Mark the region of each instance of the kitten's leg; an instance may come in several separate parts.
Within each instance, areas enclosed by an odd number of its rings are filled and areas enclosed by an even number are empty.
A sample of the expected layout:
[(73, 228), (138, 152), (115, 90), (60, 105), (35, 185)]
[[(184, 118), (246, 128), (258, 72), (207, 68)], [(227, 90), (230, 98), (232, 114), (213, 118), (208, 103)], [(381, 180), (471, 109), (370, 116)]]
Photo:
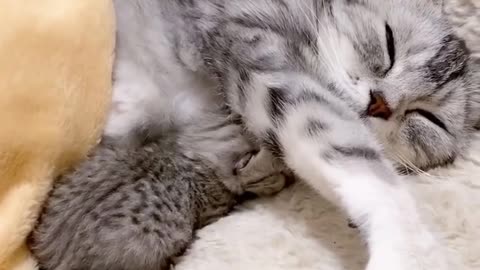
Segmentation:
[(414, 200), (390, 164), (383, 155), (380, 147), (365, 124), (352, 112), (308, 77), (294, 74), (269, 75), (252, 73), (248, 82), (244, 82), (243, 91), (228, 91), (233, 109), (242, 115), (249, 130), (259, 137), (272, 152), (282, 157), (288, 167), (320, 193), (342, 208), (360, 228), (369, 244), (370, 258), (367, 270), (399, 270), (446, 269), (445, 257), (440, 254), (441, 247), (420, 218)]
[(237, 164), (238, 167), (235, 170), (244, 191), (247, 192), (253, 193), (259, 196), (267, 196), (275, 194), (281, 191), (287, 184), (287, 180), (291, 178), (287, 173), (282, 163), (272, 156), (270, 152), (264, 148), (255, 154), (251, 153), (241, 159)]

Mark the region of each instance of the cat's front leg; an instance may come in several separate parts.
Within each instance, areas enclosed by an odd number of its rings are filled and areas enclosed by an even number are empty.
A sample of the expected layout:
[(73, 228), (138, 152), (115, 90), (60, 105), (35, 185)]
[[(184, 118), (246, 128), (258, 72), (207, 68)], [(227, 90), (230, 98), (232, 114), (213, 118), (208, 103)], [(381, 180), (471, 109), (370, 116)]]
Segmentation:
[(289, 80), (275, 75), (252, 74), (248, 85), (243, 88), (249, 90), (246, 95), (237, 99), (245, 102), (234, 104), (243, 117), (246, 124), (252, 132), (258, 136), (266, 147), (283, 159), (286, 165), (321, 194), (343, 209), (361, 230), (369, 246), (370, 259), (367, 270), (408, 270), (447, 269), (447, 263), (440, 244), (420, 218), (415, 201), (391, 165), (384, 156), (381, 148), (365, 124), (343, 104), (315, 82), (305, 76), (289, 74)]
[(297, 108), (286, 115), (284, 126), (278, 130), (277, 141), (286, 162), (298, 175), (331, 201), (342, 208), (361, 230), (369, 245), (370, 259), (367, 270), (409, 270), (446, 269), (447, 265), (440, 245), (419, 216), (415, 200), (408, 191), (400, 177), (394, 171), (392, 167), (384, 157), (380, 148), (375, 142), (374, 137), (360, 121), (352, 121), (334, 117), (329, 109)]

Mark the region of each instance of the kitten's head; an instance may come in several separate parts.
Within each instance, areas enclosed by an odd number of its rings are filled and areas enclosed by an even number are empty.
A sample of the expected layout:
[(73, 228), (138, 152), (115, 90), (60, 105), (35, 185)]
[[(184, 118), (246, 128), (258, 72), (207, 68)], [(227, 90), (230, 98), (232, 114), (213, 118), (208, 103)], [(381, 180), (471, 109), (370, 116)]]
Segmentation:
[(450, 162), (456, 158), (466, 146), (475, 124), (478, 123), (480, 111), (478, 75), (473, 74), (477, 69), (464, 42), (455, 35), (439, 4), (432, 0), (341, 0), (329, 2), (331, 6), (318, 12), (328, 12), (318, 24), (319, 34), (319, 51), (326, 73), (326, 77), (336, 88), (349, 93), (353, 106), (361, 113), (374, 128), (388, 155), (400, 164), (408, 164), (423, 169), (427, 169)]

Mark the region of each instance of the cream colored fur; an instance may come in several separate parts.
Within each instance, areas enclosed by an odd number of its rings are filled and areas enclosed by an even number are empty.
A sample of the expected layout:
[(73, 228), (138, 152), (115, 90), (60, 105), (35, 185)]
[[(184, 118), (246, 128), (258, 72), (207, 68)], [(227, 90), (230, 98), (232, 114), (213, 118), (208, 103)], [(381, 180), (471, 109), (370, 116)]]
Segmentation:
[(114, 18), (111, 0), (86, 0), (76, 1), (54, 0), (31, 1), (23, 0), (0, 0), (0, 17), (2, 21), (0, 28), (0, 214), (0, 270), (35, 269), (35, 264), (25, 246), (25, 240), (34, 225), (42, 203), (55, 177), (83, 158), (99, 139), (110, 102), (111, 71), (114, 43)]

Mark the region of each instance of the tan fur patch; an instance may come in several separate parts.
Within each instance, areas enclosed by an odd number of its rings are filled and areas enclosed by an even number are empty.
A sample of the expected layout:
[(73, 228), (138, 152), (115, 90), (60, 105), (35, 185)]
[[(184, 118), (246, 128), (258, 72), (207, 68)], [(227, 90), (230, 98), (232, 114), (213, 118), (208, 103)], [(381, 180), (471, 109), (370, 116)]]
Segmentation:
[(0, 269), (32, 269), (34, 265), (23, 243), (33, 226), (42, 203), (55, 177), (83, 158), (97, 142), (102, 131), (110, 100), (112, 58), (114, 47), (114, 14), (111, 0), (89, 0), (75, 1), (53, 0), (36, 1), (16, 0), (0, 0), (0, 15), (2, 22), (0, 37), (0, 137)]

